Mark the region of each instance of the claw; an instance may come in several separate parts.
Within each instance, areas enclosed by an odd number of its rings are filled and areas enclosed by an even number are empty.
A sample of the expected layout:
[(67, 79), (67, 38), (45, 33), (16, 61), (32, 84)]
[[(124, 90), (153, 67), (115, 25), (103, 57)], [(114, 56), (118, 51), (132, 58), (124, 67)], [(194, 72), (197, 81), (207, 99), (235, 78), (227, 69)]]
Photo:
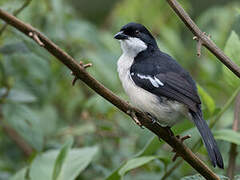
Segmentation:
[(152, 120), (152, 124), (154, 124), (158, 122), (151, 114), (147, 113), (147, 116)]
[(165, 128), (168, 132), (170, 136), (174, 136), (174, 134), (169, 126), (165, 127)]

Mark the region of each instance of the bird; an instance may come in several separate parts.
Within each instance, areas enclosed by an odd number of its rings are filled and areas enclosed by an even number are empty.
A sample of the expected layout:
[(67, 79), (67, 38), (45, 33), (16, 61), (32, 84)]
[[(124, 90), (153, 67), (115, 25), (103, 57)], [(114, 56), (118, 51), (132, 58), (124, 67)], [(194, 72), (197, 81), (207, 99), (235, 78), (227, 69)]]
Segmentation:
[(122, 54), (117, 61), (117, 71), (124, 90), (129, 97), (130, 101), (134, 106), (150, 116), (153, 121), (158, 123), (163, 127), (168, 127), (170, 128), (178, 122), (183, 116), (193, 121), (198, 130), (199, 131), (208, 153), (210, 159), (214, 167), (224, 168), (222, 156), (215, 140), (205, 120), (204, 120), (201, 108), (201, 101), (197, 91), (196, 83), (191, 76), (176, 60), (166, 53), (162, 52), (159, 48), (155, 39), (148, 29), (144, 25), (134, 22), (130, 22), (122, 27), (119, 32), (115, 34), (114, 38), (120, 41), (120, 45), (122, 50)]

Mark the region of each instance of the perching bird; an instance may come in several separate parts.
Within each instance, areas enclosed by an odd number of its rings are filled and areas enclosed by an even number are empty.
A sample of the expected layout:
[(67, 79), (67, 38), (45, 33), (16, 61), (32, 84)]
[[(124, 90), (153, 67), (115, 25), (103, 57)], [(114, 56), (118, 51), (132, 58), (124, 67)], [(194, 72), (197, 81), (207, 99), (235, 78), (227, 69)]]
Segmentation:
[(173, 58), (159, 49), (157, 45), (156, 41), (149, 31), (142, 25), (137, 23), (136, 23), (128, 23), (127, 25), (123, 26), (119, 32), (113, 37), (120, 41), (121, 47), (123, 53), (117, 62), (119, 77), (125, 91), (129, 97), (131, 102), (138, 108), (149, 115), (161, 125), (166, 127), (171, 127), (178, 121), (181, 116), (187, 116), (190, 120), (191, 118), (197, 127), (202, 137), (212, 163), (214, 167), (217, 166), (221, 168), (224, 168), (222, 157), (215, 140), (206, 122), (203, 118), (201, 107), (201, 102), (197, 91), (196, 84), (187, 71), (182, 68)]

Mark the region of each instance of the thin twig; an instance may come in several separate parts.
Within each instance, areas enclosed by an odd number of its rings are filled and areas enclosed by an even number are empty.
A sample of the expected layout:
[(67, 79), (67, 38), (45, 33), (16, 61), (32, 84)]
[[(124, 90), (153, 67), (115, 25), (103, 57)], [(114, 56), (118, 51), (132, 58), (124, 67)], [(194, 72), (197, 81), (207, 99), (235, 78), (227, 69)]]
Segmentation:
[[(193, 39), (194, 40), (198, 41), (197, 42), (196, 50), (197, 52), (197, 56), (200, 57), (201, 55), (201, 49), (203, 45), (204, 44), (202, 40), (196, 36), (194, 36)], [(208, 38), (212, 38), (210, 37), (212, 36), (208, 35), (207, 34)], [(206, 35), (205, 31), (204, 33), (203, 31), (203, 35)]]
[(240, 118), (239, 117), (240, 113), (239, 115), (240, 111), (240, 93), (239, 93), (236, 99), (235, 109), (234, 114), (234, 120), (232, 129), (235, 131), (238, 131), (239, 124)]
[(202, 45), (204, 46), (216, 56), (218, 60), (219, 60), (227, 67), (237, 76), (240, 78), (240, 67), (236, 64), (228, 57), (225, 55), (221, 49), (217, 47), (215, 43), (205, 34), (199, 28), (176, 0), (166, 0), (168, 3), (176, 13), (190, 30), (198, 39), (202, 41)]
[(43, 42), (39, 39), (38, 35), (34, 32), (29, 32), (28, 36), (29, 34), (29, 38), (30, 37), (42, 47), (44, 46)]
[[(190, 136), (192, 135), (186, 135), (182, 137), (179, 136), (181, 135), (176, 135), (176, 136), (182, 143), (186, 140), (192, 137)], [(172, 152), (175, 152), (175, 154), (172, 159), (173, 162), (177, 161), (176, 160), (179, 156), (179, 155), (173, 148)]]
[[(28, 6), (32, 0), (26, 0), (24, 4), (18, 9), (16, 9), (13, 13), (14, 16), (16, 16)], [(0, 36), (1, 36), (3, 32), (4, 32), (8, 25), (6, 22), (0, 30)]]
[(179, 140), (175, 136), (171, 136), (166, 128), (161, 127), (158, 123), (152, 123), (151, 119), (144, 113), (133, 107), (129, 105), (129, 104), (118, 97), (108, 89), (105, 87), (90, 75), (86, 72), (85, 68), (79, 65), (74, 59), (46, 37), (31, 26), (21, 21), (15, 17), (4, 11), (0, 9), (0, 18), (28, 36), (29, 32), (36, 32), (36, 33), (40, 40), (44, 44), (44, 48), (48, 51), (60, 61), (68, 67), (74, 74), (76, 76), (80, 79), (85, 83), (97, 93), (110, 102), (122, 111), (127, 114), (127, 111), (132, 110), (135, 112), (138, 119), (143, 125), (155, 134), (160, 138), (167, 142), (172, 148), (176, 150), (183, 159), (187, 162), (197, 171), (203, 176), (207, 179), (212, 180), (219, 180), (219, 177), (188, 148)]
[(193, 40), (196, 40), (197, 42), (196, 51), (197, 49), (197, 56), (200, 57), (201, 55), (201, 51), (202, 45), (203, 43), (201, 39), (199, 39), (196, 35), (195, 37), (194, 35)]
[[(231, 143), (231, 146), (229, 152), (229, 165), (227, 171), (227, 176), (231, 179), (235, 178), (234, 177), (234, 175), (236, 164), (236, 160), (238, 152), (237, 151), (237, 145), (233, 143)], [(236, 98), (235, 108), (234, 115), (234, 119), (232, 127), (233, 130), (237, 132), (238, 130), (239, 123), (240, 119), (239, 117), (240, 113), (240, 92)]]
[[(86, 69), (87, 68), (92, 67), (92, 63), (83, 64), (82, 60), (81, 62), (80, 60), (79, 65), (80, 65)], [(76, 75), (72, 81), (72, 86), (74, 86), (76, 82), (78, 79), (78, 78)], [(71, 72), (72, 75), (75, 75), (73, 74), (75, 73)]]

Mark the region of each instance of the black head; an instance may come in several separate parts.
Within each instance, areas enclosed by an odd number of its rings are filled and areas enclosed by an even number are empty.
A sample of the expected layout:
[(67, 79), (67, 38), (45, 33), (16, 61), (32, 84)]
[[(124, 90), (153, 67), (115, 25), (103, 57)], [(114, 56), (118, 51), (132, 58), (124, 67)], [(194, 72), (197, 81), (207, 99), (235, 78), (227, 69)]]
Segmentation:
[(157, 46), (157, 44), (154, 38), (151, 34), (146, 27), (141, 24), (132, 22), (125, 25), (121, 28), (120, 32), (115, 35), (114, 38), (120, 40), (124, 40), (129, 39), (129, 37), (135, 38), (139, 38), (141, 40), (148, 46)]

